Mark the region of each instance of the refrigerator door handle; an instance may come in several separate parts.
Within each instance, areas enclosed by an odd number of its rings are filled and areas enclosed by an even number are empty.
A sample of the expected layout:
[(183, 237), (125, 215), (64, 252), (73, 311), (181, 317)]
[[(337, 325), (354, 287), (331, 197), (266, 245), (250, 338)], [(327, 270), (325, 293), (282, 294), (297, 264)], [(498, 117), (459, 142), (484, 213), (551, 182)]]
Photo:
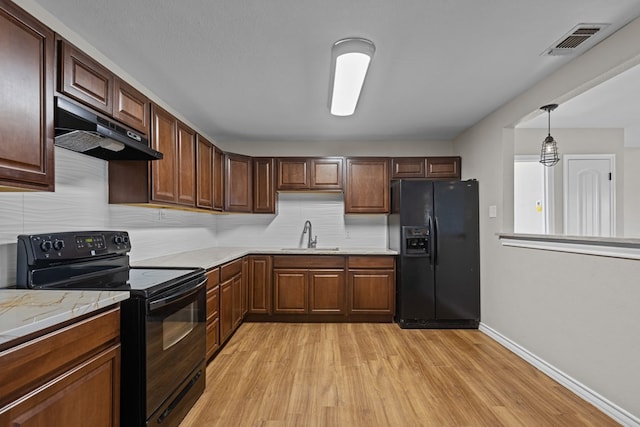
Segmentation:
[(438, 218), (439, 217), (435, 216), (432, 239), (433, 243), (432, 247), (433, 249), (433, 255), (432, 253), (433, 260), (433, 264), (437, 266), (438, 264), (438, 253), (440, 248), (438, 236)]
[(428, 223), (428, 230), (429, 235), (428, 246), (429, 262), (432, 267), (434, 266), (435, 250), (434, 242), (435, 236), (435, 230), (433, 221), (431, 216), (429, 215), (427, 219)]

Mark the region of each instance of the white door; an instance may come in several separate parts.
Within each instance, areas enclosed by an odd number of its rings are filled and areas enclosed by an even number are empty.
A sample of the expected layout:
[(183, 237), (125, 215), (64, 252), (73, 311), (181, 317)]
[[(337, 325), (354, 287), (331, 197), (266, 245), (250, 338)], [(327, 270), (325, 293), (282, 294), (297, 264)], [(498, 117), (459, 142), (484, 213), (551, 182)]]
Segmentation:
[(606, 237), (615, 235), (615, 191), (613, 170), (615, 155), (564, 155), (564, 229), (566, 235), (589, 236), (599, 236)]
[(550, 170), (539, 163), (539, 155), (531, 156), (517, 155), (514, 160), (514, 233), (541, 234), (553, 233), (552, 220), (552, 207), (551, 199), (552, 187), (551, 183), (552, 175)]

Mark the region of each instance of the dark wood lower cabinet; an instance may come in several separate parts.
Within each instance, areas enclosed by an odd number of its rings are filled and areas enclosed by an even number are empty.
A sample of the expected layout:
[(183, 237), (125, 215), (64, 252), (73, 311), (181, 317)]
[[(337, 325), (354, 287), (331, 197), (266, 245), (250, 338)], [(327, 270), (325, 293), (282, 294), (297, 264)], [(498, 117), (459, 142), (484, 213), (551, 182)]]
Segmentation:
[(220, 347), (220, 288), (219, 281), (220, 278), (219, 267), (207, 272), (207, 298), (206, 309), (207, 313), (206, 324), (206, 357), (208, 361), (217, 351)]
[(233, 331), (233, 312), (232, 314), (233, 306), (233, 280), (231, 279), (225, 281), (220, 284), (220, 342), (223, 344)]
[(345, 314), (345, 274), (344, 270), (311, 270), (308, 272), (309, 284), (309, 308), (308, 312), (311, 314)]
[(241, 323), (244, 317), (243, 312), (243, 298), (246, 294), (246, 290), (243, 290), (243, 286), (246, 282), (242, 279), (243, 265), (243, 259), (239, 259), (220, 266), (220, 286), (219, 290), (220, 296), (219, 311), (220, 341), (220, 345), (224, 344)]
[(252, 256), (251, 266), (249, 274), (250, 304), (247, 319), (251, 321), (358, 321), (391, 322), (395, 313), (395, 258), (390, 256), (281, 255), (283, 256)]
[(248, 314), (272, 314), (272, 256), (263, 256), (253, 255), (249, 257), (248, 288)]
[(0, 353), (0, 426), (46, 427), (51, 426), (119, 426), (120, 372), (120, 316), (118, 306), (16, 346), (8, 348)]

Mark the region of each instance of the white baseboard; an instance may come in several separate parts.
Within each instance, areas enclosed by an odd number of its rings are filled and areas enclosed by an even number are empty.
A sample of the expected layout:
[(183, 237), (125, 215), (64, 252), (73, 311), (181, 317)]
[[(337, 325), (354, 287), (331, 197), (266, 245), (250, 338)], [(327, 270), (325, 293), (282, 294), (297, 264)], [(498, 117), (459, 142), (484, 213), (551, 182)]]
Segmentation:
[(625, 426), (632, 427), (640, 427), (640, 419), (597, 393), (537, 356), (505, 336), (483, 323), (480, 323), (479, 330), (487, 335), (535, 367), (556, 381), (618, 422)]

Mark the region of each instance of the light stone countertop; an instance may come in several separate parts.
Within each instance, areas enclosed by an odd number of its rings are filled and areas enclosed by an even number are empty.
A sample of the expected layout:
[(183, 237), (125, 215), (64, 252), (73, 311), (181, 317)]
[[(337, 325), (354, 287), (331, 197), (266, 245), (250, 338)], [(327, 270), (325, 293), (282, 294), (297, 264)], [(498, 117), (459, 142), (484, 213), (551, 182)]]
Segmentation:
[(300, 248), (257, 248), (235, 247), (213, 247), (215, 248), (200, 249), (136, 261), (131, 263), (132, 266), (152, 266), (193, 267), (201, 267), (205, 269), (210, 269), (241, 257), (251, 254), (278, 255), (380, 255), (396, 256), (398, 252), (387, 249), (357, 248), (316, 248), (312, 249)]
[[(10, 289), (0, 289), (0, 345), (10, 341), (108, 306), (129, 298), (129, 291), (77, 291)], [(210, 269), (250, 254), (287, 255), (386, 255), (391, 256), (398, 255), (396, 251), (385, 249), (357, 248), (318, 248), (314, 249), (296, 248), (268, 248), (222, 247), (188, 251), (132, 262), (131, 266), (178, 267), (199, 267)]]
[(8, 289), (0, 289), (0, 345), (10, 341), (69, 320), (116, 303), (129, 298), (129, 292), (123, 291), (72, 291), (50, 290)]

